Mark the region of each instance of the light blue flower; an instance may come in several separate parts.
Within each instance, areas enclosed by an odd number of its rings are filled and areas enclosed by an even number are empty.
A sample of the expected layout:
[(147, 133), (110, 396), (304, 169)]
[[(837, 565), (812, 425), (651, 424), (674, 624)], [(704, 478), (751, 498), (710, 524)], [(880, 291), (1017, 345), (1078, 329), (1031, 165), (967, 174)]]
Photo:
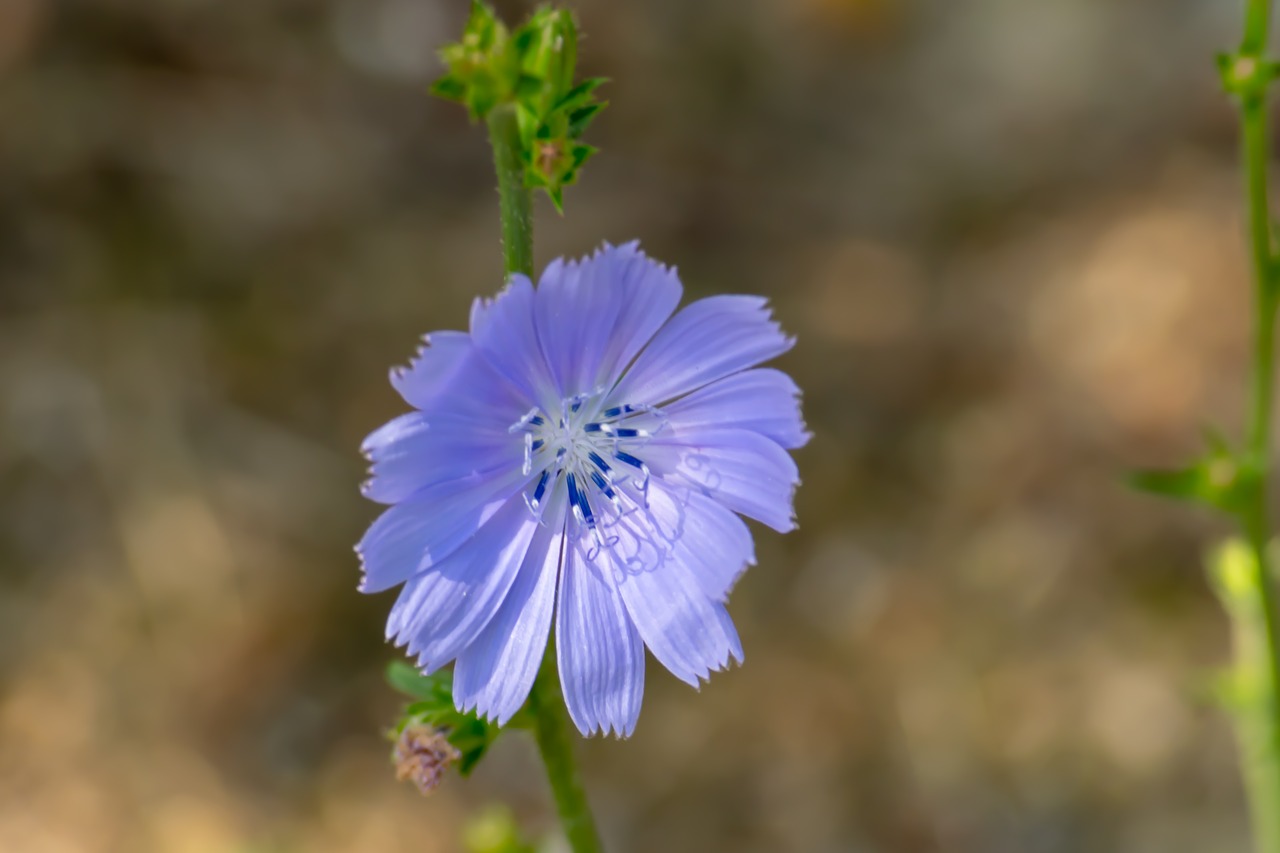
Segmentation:
[(727, 295), (705, 298), (674, 312), (683, 292), (678, 277), (630, 245), (604, 248), (581, 262), (553, 261), (537, 286), (515, 274), (502, 294), (473, 304), (469, 332), (434, 332), (408, 368), (392, 370), (391, 383), (414, 409), (371, 433), (362, 448), (373, 464), (364, 491), (371, 500), (390, 505), (359, 542), (365, 593), (404, 585), (387, 621), (387, 637), (408, 649), (428, 673), (453, 661), (456, 705), (504, 724), (521, 707), (529, 692), (554, 625), (559, 672), (568, 711), (581, 732), (630, 735), (638, 718), (644, 683), (644, 647), (675, 676), (695, 686), (744, 654), (724, 603), (737, 578), (754, 560), (752, 535), (738, 513), (784, 532), (792, 529), (797, 469), (788, 451), (809, 439), (799, 409), (799, 389), (785, 373), (755, 366), (792, 347), (760, 297)]

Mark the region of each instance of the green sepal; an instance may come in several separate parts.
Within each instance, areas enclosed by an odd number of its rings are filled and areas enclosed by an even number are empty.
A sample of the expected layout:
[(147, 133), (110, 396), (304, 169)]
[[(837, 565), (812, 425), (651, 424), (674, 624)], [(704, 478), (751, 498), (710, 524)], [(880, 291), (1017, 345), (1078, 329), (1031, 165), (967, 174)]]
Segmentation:
[(460, 754), (457, 771), (464, 777), (469, 775), (501, 732), (500, 728), (470, 713), (457, 711), (452, 694), (452, 674), (444, 670), (426, 676), (405, 661), (393, 661), (386, 667), (386, 679), (392, 687), (415, 700), (406, 706), (391, 733), (397, 737), (411, 725), (425, 725), (444, 733), (447, 740)]
[(543, 79), (525, 74), (518, 76), (513, 92), (516, 102), (532, 116), (536, 117), (537, 113), (528, 106), (542, 93), (544, 86)]
[(555, 104), (556, 109), (571, 110), (584, 106), (593, 102), (593, 95), (595, 90), (609, 80), (604, 77), (595, 77), (586, 79), (573, 87)]
[(498, 729), (476, 718), (473, 718), (464, 722), (450, 733), (448, 739), (461, 753), (458, 769), (463, 778), (469, 775), (497, 736)]
[(538, 9), (517, 32), (515, 39), (522, 58), (521, 66), (524, 73), (542, 79), (551, 93), (562, 93), (572, 88), (572, 80), (576, 64), (577, 44), (576, 23), (568, 10), (554, 9), (545, 6)]
[(596, 102), (569, 112), (568, 117), (568, 135), (572, 138), (579, 138), (595, 116), (607, 105), (603, 102)]
[(597, 153), (599, 149), (593, 146), (585, 144), (576, 144), (571, 149), (570, 154), (574, 172), (578, 169), (585, 163), (587, 159)]
[(435, 81), (430, 88), (430, 93), (444, 99), (465, 104), (468, 88), (462, 80), (451, 75), (447, 75)]

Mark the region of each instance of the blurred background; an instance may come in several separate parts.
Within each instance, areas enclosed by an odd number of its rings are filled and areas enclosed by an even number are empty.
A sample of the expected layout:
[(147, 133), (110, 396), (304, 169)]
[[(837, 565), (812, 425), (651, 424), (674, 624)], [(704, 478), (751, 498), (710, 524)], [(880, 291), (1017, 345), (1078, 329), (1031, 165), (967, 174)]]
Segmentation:
[[(1246, 818), (1230, 730), (1204, 697), (1208, 674), (1230, 654), (1226, 623), (1204, 580), (1200, 557), (1225, 529), (1199, 512), (1125, 491), (1123, 470), (1187, 459), (1205, 422), (1239, 426), (1248, 323), (1233, 110), (1217, 88), (1212, 56), (1238, 39), (1240, 3), (1187, 0), (652, 0), (630, 4), (580, 0), (582, 71), (613, 78), (589, 141), (605, 149), (567, 196), (563, 220), (539, 200), (538, 262), (637, 237), (654, 257), (679, 266), (689, 297), (727, 291), (767, 294), (799, 345), (779, 363), (799, 380), (814, 440), (800, 453), (799, 532), (783, 537), (756, 527), (759, 560), (732, 597), (748, 660), (695, 693), (653, 665), (636, 737), (584, 743), (585, 775), (612, 850), (1028, 853), (1246, 851)], [(456, 106), (427, 98), (437, 47), (461, 31), (464, 0), (6, 0), (0, 4), (0, 850), (18, 853), (237, 853), (457, 851), (468, 814), (501, 799), (537, 834), (555, 827), (532, 745), (508, 737), (470, 780), (453, 779), (428, 799), (393, 779), (384, 732), (402, 702), (383, 682), (382, 623), (394, 594), (360, 597), (352, 545), (378, 511), (359, 497), (361, 437), (404, 407), (385, 380), (428, 330), (464, 326), (471, 299), (500, 287), (496, 200), (486, 139)], [(531, 7), (503, 2), (509, 21)]]

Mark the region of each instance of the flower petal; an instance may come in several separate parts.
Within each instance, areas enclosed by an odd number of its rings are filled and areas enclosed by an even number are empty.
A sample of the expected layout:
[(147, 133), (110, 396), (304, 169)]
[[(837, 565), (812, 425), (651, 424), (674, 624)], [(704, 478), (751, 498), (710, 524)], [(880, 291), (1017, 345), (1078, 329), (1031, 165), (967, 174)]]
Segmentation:
[(473, 343), (492, 366), (528, 399), (527, 407), (537, 403), (545, 410), (559, 402), (534, 324), (534, 288), (525, 275), (512, 274), (504, 290), (491, 300), (477, 299), (473, 304), (470, 322)]
[(423, 337), (424, 344), (407, 367), (392, 368), (390, 375), (391, 384), (409, 404), (420, 409), (427, 408), (450, 383), (471, 350), (470, 336), (464, 332), (452, 331), (439, 331)]
[[(708, 596), (700, 575), (706, 568), (701, 556), (693, 554), (683, 534), (689, 509), (676, 490), (657, 484), (650, 490), (650, 509), (648, 513), (636, 512), (617, 519), (609, 529), (610, 547), (600, 549), (595, 562), (611, 576), (642, 639), (657, 660), (680, 679), (696, 687), (714, 671), (726, 667), (730, 657), (741, 661), (743, 656), (738, 636), (721, 603)], [(736, 558), (738, 568), (744, 563)]]
[(748, 567), (755, 564), (754, 543), (748, 527), (740, 517), (710, 496), (660, 480), (651, 483), (648, 512), (654, 524), (672, 540), (678, 540), (675, 546), (679, 558), (688, 565), (704, 594), (713, 601), (724, 602), (737, 580)]
[(562, 396), (593, 392), (603, 384), (612, 382), (666, 321), (679, 303), (683, 289), (674, 271), (651, 260), (633, 242), (620, 247), (607, 245), (591, 256), (577, 262), (552, 261), (540, 278), (535, 303), (535, 315), (540, 341)]
[[(512, 434), (508, 428), (526, 412), (531, 404), (494, 370), (473, 346), (458, 344), (459, 333), (450, 333), (443, 348), (466, 351), (451, 368), (447, 387), (433, 397), (419, 396), (417, 401), (428, 406), (427, 410), (400, 415), (369, 435), (361, 449), (372, 460), (371, 477), (362, 487), (367, 498), (387, 504), (409, 499), (428, 486), (500, 467), (504, 461), (519, 469), (523, 459), (523, 436)], [(418, 383), (412, 387), (425, 393)], [(433, 353), (439, 344), (426, 351)]]
[(504, 468), (499, 473), (475, 474), (434, 485), (418, 493), (414, 498), (391, 507), (375, 520), (356, 547), (364, 573), (360, 590), (369, 593), (385, 590), (441, 563), (485, 526), (527, 478), (519, 469)]
[(408, 413), (393, 420), (369, 436), (362, 447), (372, 460), (369, 479), (362, 485), (362, 492), (368, 499), (389, 505), (415, 498), (430, 487), (505, 468), (518, 471), (522, 466), (524, 450), (521, 435), (514, 435), (505, 429), (483, 429), (448, 423), (444, 418), (429, 423), (425, 413)]
[(750, 429), (772, 439), (785, 448), (792, 449), (805, 445), (811, 436), (806, 429), (800, 410), (800, 389), (788, 375), (772, 368), (757, 368), (743, 371), (721, 379), (664, 406), (663, 411), (677, 430), (705, 427)]
[(385, 452), (388, 447), (406, 439), (411, 439), (427, 430), (426, 416), (421, 411), (413, 411), (398, 416), (375, 430), (366, 437), (361, 446), (361, 452), (368, 457)]
[(657, 334), (636, 360), (609, 398), (613, 402), (659, 404), (721, 378), (754, 366), (789, 350), (795, 340), (783, 335), (778, 324), (773, 320), (764, 297), (723, 295), (705, 298), (692, 303), (676, 314)]
[(515, 581), (495, 616), (475, 640), (459, 657), (455, 667), (453, 685), (455, 702), (461, 711), (474, 710), (480, 715), (504, 726), (525, 702), (545, 653), (553, 613), (565, 534), (564, 502), (548, 506), (543, 521), (545, 525), (538, 528)]
[(654, 472), (669, 480), (691, 486), (714, 498), (732, 510), (759, 521), (783, 533), (795, 529), (793, 501), (795, 489), (799, 483), (798, 470), (792, 457), (776, 442), (750, 430), (734, 429), (677, 429), (673, 428), (657, 435), (644, 449), (644, 458)]
[(407, 644), (409, 653), (417, 655), (419, 666), (430, 672), (451, 661), (474, 640), (495, 615), (511, 587), (525, 558), (538, 524), (520, 497), (507, 500), (481, 532), (443, 561), (408, 581), (388, 617), (387, 636), (399, 645)]
[(574, 547), (565, 547), (562, 567), (556, 623), (556, 646), (559, 670), (566, 706), (575, 724), (584, 735), (612, 732), (624, 737), (633, 732), (639, 714), (644, 684), (644, 647), (617, 591), (598, 569), (582, 561)]

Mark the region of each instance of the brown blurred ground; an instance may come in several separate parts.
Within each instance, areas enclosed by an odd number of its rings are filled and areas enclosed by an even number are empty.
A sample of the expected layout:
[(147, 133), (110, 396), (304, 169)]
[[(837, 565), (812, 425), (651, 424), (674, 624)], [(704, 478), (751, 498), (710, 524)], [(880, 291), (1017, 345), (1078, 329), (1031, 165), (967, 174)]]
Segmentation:
[[(1198, 556), (1222, 531), (1198, 513), (1126, 493), (1119, 472), (1189, 455), (1203, 422), (1237, 423), (1247, 328), (1232, 113), (1215, 89), (1211, 55), (1234, 40), (1237, 4), (1170, 0), (772, 0), (581, 2), (585, 71), (614, 78), (591, 141), (603, 147), (559, 218), (541, 209), (540, 259), (634, 237), (681, 270), (690, 296), (730, 290), (767, 294), (801, 345), (782, 362), (804, 388), (814, 442), (800, 453), (799, 533), (758, 532), (759, 563), (733, 597), (749, 661), (696, 694), (654, 668), (636, 738), (585, 745), (587, 779), (614, 851), (1243, 852), (1247, 830), (1229, 731), (1200, 697), (1207, 672), (1227, 657), (1225, 624), (1203, 581)], [(463, 325), (471, 297), (499, 286), (495, 199), (484, 137), (454, 107), (425, 98), (433, 48), (459, 31), (463, 0), (7, 0), (0, 4), (0, 851), (30, 852), (457, 851), (459, 825), (482, 803), (505, 799), (535, 829), (552, 825), (529, 745), (510, 737), (470, 782), (451, 782), (429, 801), (393, 781), (381, 732), (400, 701), (382, 684), (384, 597), (358, 597), (352, 544), (377, 510), (358, 498), (358, 440), (401, 407), (384, 378), (424, 331)]]

